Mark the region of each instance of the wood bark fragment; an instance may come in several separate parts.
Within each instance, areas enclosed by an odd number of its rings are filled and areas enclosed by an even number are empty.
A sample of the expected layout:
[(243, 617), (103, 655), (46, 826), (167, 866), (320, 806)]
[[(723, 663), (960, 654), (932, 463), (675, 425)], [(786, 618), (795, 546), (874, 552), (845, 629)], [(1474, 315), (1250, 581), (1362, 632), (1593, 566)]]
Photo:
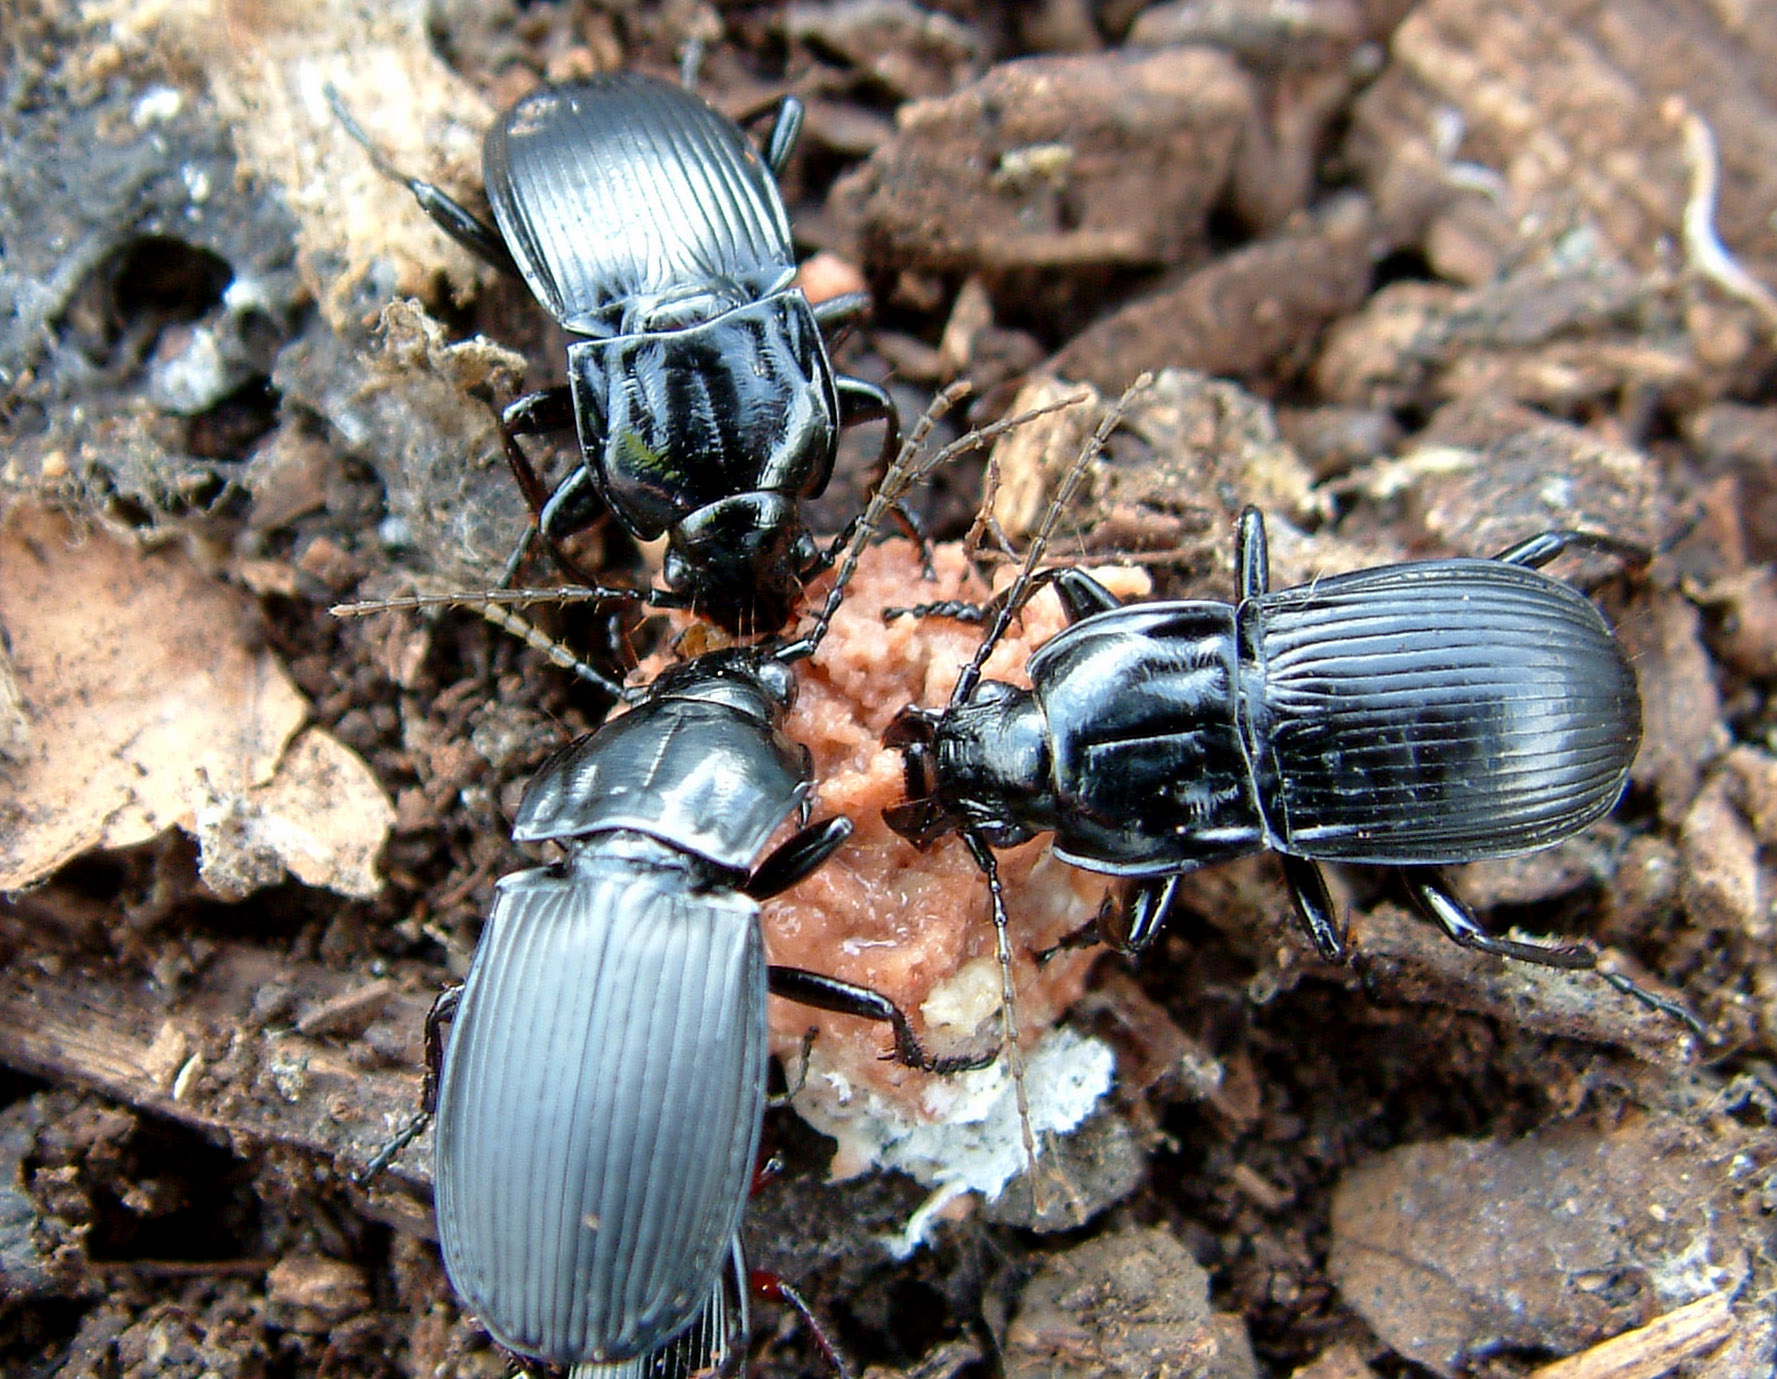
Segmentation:
[(1585, 1351), (1534, 1370), (1529, 1379), (1658, 1379), (1686, 1360), (1705, 1354), (1722, 1343), (1736, 1329), (1726, 1293), (1712, 1293), (1667, 1313), (1644, 1326), (1624, 1332)]

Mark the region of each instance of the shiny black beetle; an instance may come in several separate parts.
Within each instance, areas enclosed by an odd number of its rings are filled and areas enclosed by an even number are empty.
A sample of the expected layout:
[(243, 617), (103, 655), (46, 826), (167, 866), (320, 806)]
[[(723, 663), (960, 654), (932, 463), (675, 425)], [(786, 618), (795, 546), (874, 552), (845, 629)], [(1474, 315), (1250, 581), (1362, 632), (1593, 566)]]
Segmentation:
[[(993, 1057), (929, 1058), (904, 1014), (880, 993), (765, 960), (758, 902), (791, 887), (826, 860), (852, 832), (843, 816), (809, 824), (810, 755), (782, 731), (797, 686), (791, 665), (815, 652), (833, 620), (864, 544), (908, 487), (950, 456), (1023, 422), (1029, 413), (971, 433), (916, 464), (912, 456), (946, 401), (943, 397), (913, 431), (852, 532), (833, 587), (807, 632), (795, 639), (707, 652), (632, 690), (606, 682), (630, 709), (546, 760), (526, 790), (512, 831), (517, 842), (558, 844), (561, 861), (504, 877), (464, 984), (444, 992), (426, 1022), (427, 1070), (421, 1113), (359, 1176), (365, 1181), (435, 1120), (435, 1201), (446, 1274), (495, 1339), (516, 1354), (556, 1364), (616, 1367), (621, 1375), (689, 1374), (732, 1350), (731, 1333), (744, 1311), (745, 1287), (736, 1234), (752, 1171), (766, 1098), (766, 994), (891, 1025), (899, 1061), (935, 1073), (977, 1066)], [(754, 865), (780, 824), (800, 813), (804, 827)]]
[[(1026, 570), (997, 607), (996, 625), (942, 710), (903, 709), (884, 738), (903, 751), (908, 799), (884, 813), (894, 830), (918, 844), (959, 831), (992, 881), (992, 849), (1053, 831), (1055, 855), (1081, 868), (1126, 878), (1120, 897), (1101, 914), (1097, 935), (1128, 952), (1152, 939), (1183, 873), (1264, 848), (1279, 853), (1302, 925), (1324, 959), (1344, 960), (1346, 939), (1318, 863), (1370, 863), (1399, 871), (1416, 905), (1459, 945), (1564, 969), (1596, 967), (1592, 948), (1528, 943), (1489, 935), (1437, 872), (1438, 866), (1533, 852), (1570, 836), (1605, 814), (1620, 797), (1640, 740), (1640, 704), (1633, 672), (1593, 603), (1536, 568), (1573, 547), (1646, 557), (1607, 537), (1576, 531), (1545, 532), (1491, 558), (1434, 560), (1363, 570), (1270, 592), (1263, 515), (1248, 507), (1238, 523), (1239, 602), (1171, 601), (1124, 605), (1081, 570)], [(1055, 586), (1072, 623), (1028, 660), (1031, 690), (980, 678), (980, 666), (1020, 604), (1042, 583)], [(1601, 973), (1615, 987), (1689, 1021), (1688, 1015), (1613, 973)]]
[[(732, 632), (768, 633), (788, 622), (803, 584), (831, 562), (804, 528), (798, 503), (822, 494), (831, 476), (839, 429), (875, 419), (888, 423), (882, 457), (894, 452), (898, 428), (893, 402), (879, 386), (833, 372), (821, 328), (855, 316), (868, 304), (860, 293), (812, 305), (792, 283), (796, 270), (785, 208), (775, 180), (793, 149), (803, 118), (799, 101), (783, 98), (761, 156), (736, 124), (690, 92), (639, 74), (617, 73), (537, 90), (500, 116), (485, 138), (484, 179), (497, 230), (427, 183), (403, 175), (388, 165), (333, 93), (335, 113), (386, 174), (404, 183), (442, 230), (496, 267), (518, 274), (574, 341), (568, 348), (568, 383), (518, 398), (504, 410), (501, 427), (509, 462), (537, 517), (537, 530), (566, 569), (583, 578), (556, 545), (607, 509), (637, 538), (669, 537), (660, 605), (691, 606)], [(578, 431), (582, 463), (550, 494), (515, 438), (573, 428)], [(510, 580), (525, 550), (521, 543), (507, 570)]]
[[(560, 844), (562, 861), (503, 877), (465, 983), (443, 995), (427, 1021), (428, 1083), (422, 1102), (436, 1124), (434, 1193), (446, 1274), (492, 1336), (515, 1354), (557, 1364), (609, 1364), (651, 1355), (690, 1327), (723, 1315), (725, 1261), (740, 1274), (736, 1234), (752, 1174), (765, 1102), (767, 993), (893, 1026), (896, 1057), (910, 1066), (946, 1073), (983, 1060), (929, 1058), (904, 1014), (877, 992), (765, 960), (757, 904), (809, 875), (852, 833), (843, 816), (808, 824), (753, 866), (769, 837), (809, 800), (809, 755), (780, 729), (796, 688), (789, 661), (809, 643), (802, 642), (714, 651), (667, 671), (638, 693), (629, 711), (556, 753), (531, 780), (513, 828), (517, 842)], [(425, 1119), (411, 1124), (370, 1171), (415, 1137)]]
[(513, 828), (516, 841), (561, 843), (563, 862), (505, 877), (451, 1022), (437, 1094), (436, 1204), (447, 1274), (493, 1335), (515, 1352), (559, 1363), (618, 1360), (656, 1348), (693, 1321), (721, 1270), (747, 1194), (765, 1103), (766, 991), (894, 1024), (903, 1060), (930, 1067), (903, 1015), (873, 993), (765, 962), (756, 903), (793, 885), (827, 858), (852, 831), (843, 817), (808, 825), (753, 867), (769, 835), (806, 801), (811, 782), (807, 754), (779, 730), (795, 690), (791, 669), (769, 652), (728, 649), (665, 672), (630, 711), (555, 755), (532, 780)]

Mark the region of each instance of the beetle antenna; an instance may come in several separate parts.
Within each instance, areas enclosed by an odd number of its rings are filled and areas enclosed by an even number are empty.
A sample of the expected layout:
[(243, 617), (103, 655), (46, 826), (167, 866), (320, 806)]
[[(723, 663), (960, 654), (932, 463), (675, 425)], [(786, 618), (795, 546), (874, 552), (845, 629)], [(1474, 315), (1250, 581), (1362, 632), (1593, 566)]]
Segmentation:
[[(975, 831), (964, 829), (961, 836), (986, 879), (995, 934), (996, 953), (1001, 975), (1001, 1009), (1002, 1041), (1010, 1071), (1031, 1192), (1032, 1208), (1040, 1216), (1047, 1214), (1048, 1206), (1039, 1196), (1040, 1173), (1037, 1141), (1029, 1100), (1017, 1002), (1008, 916), (997, 860), (991, 848)], [(1078, 1192), (1058, 1170), (1055, 1176), (1078, 1206)]]
[(1059, 518), (1106, 445), (1111, 434), (1122, 421), (1136, 395), (1152, 383), (1152, 373), (1144, 372), (1128, 387), (1106, 413), (1091, 438), (1065, 476), (1036, 531), (1018, 573), (1000, 601), (994, 621), (971, 662), (959, 676), (951, 697), (952, 706), (968, 701), (979, 682), (985, 663), (1007, 632), (1012, 620), (1030, 595), (1038, 566), (1046, 552)]
[(1011, 1073), (1023, 1144), (1034, 1197), (1037, 1175), (1037, 1148), (1027, 1092), (1009, 932), (1009, 917), (1004, 901), (1002, 882), (993, 851), (973, 829), (961, 831), (965, 843), (987, 882), (1002, 986), (1001, 999), (1002, 1041)]
[(659, 591), (630, 589), (616, 586), (581, 585), (542, 587), (503, 587), (474, 591), (456, 591), (439, 594), (417, 594), (337, 604), (330, 607), (330, 615), (343, 618), (361, 617), (383, 612), (455, 608), (476, 609), (483, 606), (526, 607), (537, 604), (557, 604), (614, 602), (654, 604), (653, 595)]
[(706, 45), (701, 33), (692, 33), (685, 41), (679, 55), (679, 76), (681, 86), (688, 92), (695, 92), (706, 54)]
[(865, 509), (840, 538), (845, 553), (838, 559), (834, 584), (808, 632), (779, 648), (774, 655), (783, 662), (810, 657), (824, 638), (867, 544), (906, 494), (950, 460), (981, 447), (1040, 416), (1086, 402), (1087, 394), (1076, 393), (973, 429), (926, 456), (918, 453), (938, 421), (971, 391), (967, 381), (958, 381), (941, 390), (904, 438), (899, 451), (877, 485)]
[(567, 588), (502, 590), (436, 595), (416, 595), (335, 605), (328, 610), (333, 617), (352, 618), (388, 611), (405, 611), (447, 608), (467, 608), (545, 656), (553, 664), (620, 701), (633, 702), (638, 692), (598, 670), (555, 638), (551, 638), (526, 619), (508, 610), (510, 605), (524, 606), (544, 602), (580, 602), (609, 595), (609, 590)]

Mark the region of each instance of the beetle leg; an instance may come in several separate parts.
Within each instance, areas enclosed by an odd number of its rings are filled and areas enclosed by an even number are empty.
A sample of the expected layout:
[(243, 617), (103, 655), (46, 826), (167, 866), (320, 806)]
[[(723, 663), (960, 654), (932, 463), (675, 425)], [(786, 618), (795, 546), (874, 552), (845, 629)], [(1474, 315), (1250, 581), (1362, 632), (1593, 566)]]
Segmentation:
[[(786, 1087), (782, 1093), (767, 1093), (767, 1106), (774, 1109), (791, 1104), (804, 1088), (806, 1084), (812, 1048), (818, 1032), (816, 1028), (810, 1027), (804, 1034), (800, 1047), (797, 1075), (792, 1085), (786, 1071)], [(773, 1158), (756, 1171), (752, 1191), (756, 1193), (762, 1184), (776, 1174), (766, 1172), (775, 1162), (781, 1169), (781, 1161)]]
[(1145, 949), (1156, 934), (1171, 904), (1181, 878), (1179, 873), (1131, 881), (1117, 894), (1107, 895), (1095, 925), (1108, 945), (1121, 954), (1134, 955)]
[(1079, 569), (1057, 568), (1052, 571), (1045, 582), (1052, 583), (1071, 624), (1097, 614), (1110, 611), (1121, 606), (1121, 600), (1092, 576)]
[(1064, 935), (1053, 944), (1033, 954), (1034, 960), (1039, 968), (1045, 967), (1059, 954), (1088, 948), (1101, 944), (1115, 948), (1115, 944), (1105, 937), (1104, 927), (1116, 913), (1119, 899), (1112, 890), (1102, 898), (1097, 914), (1083, 925)]
[[(804, 103), (797, 96), (787, 94), (749, 108), (735, 118), (734, 123), (748, 128), (769, 115), (773, 117), (773, 123), (760, 152), (774, 177), (780, 177), (800, 137), (806, 114)], [(693, 84), (687, 80), (684, 84), (688, 88)]]
[(1542, 567), (1570, 548), (1615, 556), (1631, 567), (1646, 566), (1653, 554), (1644, 547), (1599, 533), (1569, 529), (1560, 529), (1535, 535), (1510, 547), (1494, 556), (1495, 560), (1534, 569)]
[(939, 617), (974, 625), (984, 624), (990, 618), (995, 610), (992, 604), (979, 604), (955, 600), (947, 600), (925, 604), (885, 607), (881, 613), (885, 622), (904, 616), (918, 618)]
[(901, 527), (905, 535), (919, 546), (921, 554), (922, 576), (927, 583), (934, 582), (937, 578), (933, 558), (933, 545), (925, 525), (904, 500), (896, 499), (889, 510)]
[[(543, 536), (556, 563), (580, 583), (591, 584), (593, 579), (559, 548), (547, 530), (553, 507), (562, 497), (560, 488), (552, 494), (518, 442), (518, 436), (546, 434), (575, 428), (571, 390), (564, 385), (526, 394), (509, 403), (500, 414), (499, 429), (503, 450), (510, 470), (533, 515), (533, 522), (509, 556), (499, 587), (508, 587), (515, 579), (539, 533)], [(581, 467), (570, 480), (586, 472)]]
[[(1339, 917), (1324, 876), (1318, 864), (1310, 859), (1279, 853), (1286, 881), (1302, 927), (1323, 960), (1332, 963), (1344, 963), (1348, 956), (1344, 926)], [(1481, 932), (1471, 915), (1469, 921), (1471, 929)], [(1460, 907), (1460, 902), (1445, 892), (1452, 904)], [(1456, 939), (1456, 934), (1445, 925), (1447, 933)]]
[(509, 467), (534, 515), (540, 516), (551, 495), (515, 438), (521, 435), (538, 435), (573, 429), (575, 424), (571, 391), (565, 384), (523, 395), (512, 401), (501, 412), (499, 428)]
[(421, 1108), (398, 1133), (373, 1156), (362, 1171), (351, 1175), (351, 1181), (358, 1186), (363, 1187), (381, 1173), (428, 1125), (435, 1111), (444, 1053), (444, 1028), (454, 1019), (460, 1004), (463, 984), (458, 982), (444, 986), (429, 1011), (425, 1021), (424, 1044), (425, 1070), (421, 1088)]
[(852, 1379), (852, 1371), (810, 1306), (797, 1290), (779, 1275), (765, 1270), (753, 1270), (749, 1276), (749, 1285), (754, 1294), (766, 1300), (789, 1305), (800, 1315), (812, 1338), (837, 1379)]
[(834, 816), (804, 828), (772, 852), (754, 871), (740, 889), (754, 900), (764, 900), (779, 894), (812, 873), (850, 837), (854, 825), (846, 816)]
[(373, 165), (381, 175), (406, 187), (429, 218), (452, 239), (493, 267), (514, 277), (521, 276), (518, 267), (498, 230), (473, 214), (438, 187), (403, 173), (390, 162), (350, 113), (336, 88), (330, 82), (325, 88), (325, 95), (335, 115), (348, 135), (365, 149)]
[[(518, 441), (518, 437), (572, 430), (576, 427), (570, 388), (559, 386), (527, 394), (512, 401), (501, 413), (499, 430), (508, 466), (534, 515), (534, 521), (508, 559), (501, 586), (515, 577), (532, 543), (540, 535), (557, 567), (582, 586), (597, 587), (597, 579), (558, 544), (554, 533), (562, 513), (593, 498), (590, 470), (579, 465), (550, 493)], [(658, 603), (650, 596), (638, 593), (634, 596), (660, 606), (678, 606)], [(582, 529), (576, 522), (570, 529)]]
[(1431, 868), (1402, 868), (1414, 903), (1460, 945), (1499, 956), (1563, 970), (1591, 970), (1614, 989), (1654, 1011), (1684, 1023), (1700, 1038), (1708, 1031), (1698, 1018), (1682, 1005), (1647, 990), (1624, 975), (1598, 967), (1598, 955), (1589, 945), (1541, 945), (1500, 938), (1484, 931), (1468, 907), (1449, 889)]
[(1533, 964), (1569, 970), (1594, 969), (1597, 955), (1588, 947), (1575, 944), (1536, 944), (1499, 937), (1486, 931), (1470, 909), (1445, 882), (1434, 867), (1403, 867), (1398, 869), (1402, 875), (1415, 906), (1441, 928), (1450, 939), (1463, 947)]
[(802, 101), (793, 95), (786, 95), (777, 103), (775, 118), (763, 150), (764, 159), (775, 177), (781, 177), (799, 139), (804, 123), (806, 112)]
[(810, 305), (815, 321), (824, 329), (833, 325), (848, 324), (868, 312), (872, 303), (870, 293), (863, 291), (856, 291), (831, 297)]
[(371, 1158), (362, 1170), (351, 1174), (349, 1179), (355, 1186), (365, 1187), (383, 1172), (423, 1131), (432, 1119), (431, 1112), (423, 1110), (415, 1114), (402, 1129)]
[(1707, 1037), (1707, 1028), (1697, 1016), (1681, 1004), (1649, 991), (1622, 974), (1598, 967), (1596, 974), (1615, 990), (1634, 999), (1646, 1007), (1683, 1023), (1699, 1038)]
[(885, 422), (885, 432), (876, 467), (877, 474), (885, 473), (900, 445), (901, 437), (898, 409), (885, 389), (865, 380), (839, 374), (834, 381), (839, 407), (839, 424), (844, 429), (878, 420)]
[(832, 977), (789, 966), (773, 965), (768, 970), (768, 985), (771, 993), (809, 1007), (892, 1025), (895, 1038), (895, 1061), (922, 1071), (945, 1075), (986, 1066), (999, 1056), (997, 1048), (984, 1055), (933, 1056), (927, 1052), (904, 1012), (880, 992)]
[(427, 1014), (424, 1028), (425, 1076), (422, 1086), (421, 1101), (422, 1109), (429, 1115), (435, 1110), (444, 1057), (445, 1028), (454, 1021), (460, 1005), (464, 984), (460, 982), (452, 982), (442, 989)]
[(1117, 597), (1085, 572), (1065, 567), (1051, 567), (1035, 572), (1024, 584), (1010, 586), (985, 603), (950, 600), (910, 606), (884, 608), (882, 615), (886, 622), (900, 616), (941, 617), (974, 625), (979, 625), (999, 616), (1016, 589), (1020, 596), (1020, 608), (1046, 585), (1055, 584), (1070, 622), (1121, 605)]
[(1238, 573), (1238, 591), (1241, 602), (1263, 596), (1269, 589), (1268, 543), (1264, 515), (1256, 506), (1249, 505), (1240, 512), (1237, 527), (1236, 566)]

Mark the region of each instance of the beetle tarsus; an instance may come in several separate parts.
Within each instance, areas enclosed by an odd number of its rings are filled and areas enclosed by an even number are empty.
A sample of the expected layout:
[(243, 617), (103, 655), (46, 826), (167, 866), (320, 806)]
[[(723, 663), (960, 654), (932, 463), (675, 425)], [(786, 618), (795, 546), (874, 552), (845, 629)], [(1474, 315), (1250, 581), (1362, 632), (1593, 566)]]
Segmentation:
[[(818, 1031), (814, 1026), (804, 1032), (800, 1045), (795, 1079), (791, 1083), (786, 1072), (786, 1085), (784, 1092), (767, 1095), (768, 1108), (776, 1109), (791, 1105), (806, 1086), (811, 1055)], [(774, 1156), (755, 1175), (753, 1191), (757, 1192), (762, 1183), (776, 1174), (760, 1177), (774, 1162), (781, 1172), (782, 1160)]]
[(1311, 941), (1322, 960), (1334, 964), (1343, 964), (1349, 956), (1345, 926), (1339, 915), (1321, 867), (1311, 859), (1284, 854), (1279, 855), (1288, 888), (1302, 928)]
[(337, 88), (329, 82), (324, 88), (325, 97), (345, 132), (364, 149), (379, 174), (405, 187), (414, 197), (427, 216), (453, 240), (499, 271), (519, 277), (519, 270), (498, 230), (473, 214), (436, 186), (405, 173), (393, 164), (351, 114)]
[(1599, 966), (1596, 973), (1611, 987), (1657, 1013), (1684, 1023), (1699, 1040), (1707, 1037), (1708, 1029), (1701, 1019), (1681, 1003), (1651, 992), (1624, 975)]
[(1033, 960), (1039, 968), (1045, 967), (1056, 957), (1065, 952), (1077, 951), (1104, 944), (1115, 947), (1106, 936), (1105, 926), (1116, 912), (1118, 901), (1113, 894), (1107, 893), (1101, 901), (1097, 915), (1075, 930), (1063, 936), (1052, 945), (1033, 954)]
[(894, 1036), (894, 1060), (919, 1071), (947, 1075), (987, 1066), (999, 1055), (997, 1048), (984, 1054), (933, 1056), (927, 1052), (906, 1015), (891, 999), (874, 990), (823, 974), (775, 964), (768, 970), (768, 983), (771, 993), (804, 1006), (890, 1025)]
[(364, 1188), (382, 1174), (397, 1157), (421, 1134), (432, 1119), (431, 1110), (421, 1110), (413, 1115), (405, 1126), (380, 1149), (361, 1169), (347, 1175), (354, 1186)]
[(756, 1296), (788, 1305), (799, 1314), (817, 1347), (837, 1379), (853, 1379), (853, 1372), (830, 1336), (800, 1292), (777, 1274), (755, 1269), (749, 1277), (749, 1284)]
[(1572, 529), (1558, 529), (1534, 535), (1491, 557), (1499, 562), (1537, 570), (1568, 550), (1584, 550), (1617, 558), (1631, 569), (1643, 567), (1651, 562), (1653, 554), (1647, 547), (1595, 532)]
[(911, 617), (919, 619), (938, 617), (973, 625), (980, 625), (992, 616), (993, 609), (988, 605), (959, 600), (943, 600), (937, 602), (907, 606), (892, 606), (883, 608), (882, 617), (885, 623), (903, 617)]

